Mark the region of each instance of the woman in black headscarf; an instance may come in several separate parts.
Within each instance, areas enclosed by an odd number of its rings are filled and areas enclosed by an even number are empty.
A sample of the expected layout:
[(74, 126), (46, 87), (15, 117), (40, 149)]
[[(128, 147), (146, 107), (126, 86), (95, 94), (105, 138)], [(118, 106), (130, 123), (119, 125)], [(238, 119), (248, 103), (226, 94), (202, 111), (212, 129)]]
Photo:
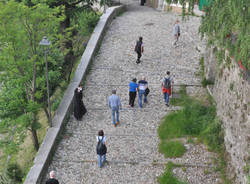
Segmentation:
[(75, 89), (74, 94), (74, 115), (77, 120), (80, 120), (82, 117), (87, 111), (83, 103), (82, 98), (82, 86), (80, 85), (79, 84), (78, 88)]

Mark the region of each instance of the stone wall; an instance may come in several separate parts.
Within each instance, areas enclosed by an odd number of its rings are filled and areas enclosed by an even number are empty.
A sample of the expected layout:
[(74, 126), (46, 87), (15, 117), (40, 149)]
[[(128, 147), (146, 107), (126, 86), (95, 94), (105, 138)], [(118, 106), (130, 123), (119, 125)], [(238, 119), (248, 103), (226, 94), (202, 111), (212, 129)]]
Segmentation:
[(243, 71), (239, 68), (237, 63), (232, 59), (230, 65), (224, 62), (219, 66), (216, 64), (218, 63), (214, 55), (215, 49), (209, 49), (204, 53), (205, 63), (205, 68), (206, 78), (210, 80), (214, 81), (214, 85), (209, 87), (213, 97), (216, 102), (217, 108), (217, 114), (222, 121), (224, 127), (225, 133), (225, 144), (229, 159), (228, 164), (229, 162), (228, 170), (229, 168), (229, 176), (232, 181), (237, 184), (248, 184), (249, 169), (245, 169), (250, 166), (250, 96), (250, 77), (247, 73), (247, 71)]
[(125, 9), (125, 6), (119, 6), (113, 7), (107, 9), (106, 13), (101, 16), (99, 22), (95, 28), (86, 48), (82, 56), (81, 61), (77, 68), (73, 79), (69, 85), (59, 106), (52, 121), (53, 127), (49, 128), (36, 156), (34, 160), (34, 163), (25, 179), (24, 184), (37, 184), (41, 183), (42, 177), (50, 161), (56, 146), (57, 140), (60, 139), (60, 134), (64, 127), (64, 125), (72, 111), (72, 102), (74, 95), (74, 90), (81, 82), (87, 71), (89, 65), (97, 50), (103, 35), (106, 29), (111, 22), (115, 16)]

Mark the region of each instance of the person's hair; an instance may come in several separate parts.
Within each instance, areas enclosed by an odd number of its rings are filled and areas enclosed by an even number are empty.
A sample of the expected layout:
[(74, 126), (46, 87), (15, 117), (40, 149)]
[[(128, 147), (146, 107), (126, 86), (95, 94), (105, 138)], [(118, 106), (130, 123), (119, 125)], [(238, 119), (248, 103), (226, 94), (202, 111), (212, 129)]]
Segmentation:
[(169, 75), (170, 75), (170, 71), (167, 71), (166, 74)]
[(144, 38), (140, 36), (139, 39), (139, 41), (142, 41), (143, 39)]
[(98, 136), (104, 136), (104, 134), (103, 130), (101, 130), (98, 132)]
[(135, 78), (133, 78), (132, 81), (136, 83), (137, 79)]
[(112, 90), (112, 94), (116, 94), (116, 90)]
[(179, 23), (179, 20), (177, 18), (176, 23)]

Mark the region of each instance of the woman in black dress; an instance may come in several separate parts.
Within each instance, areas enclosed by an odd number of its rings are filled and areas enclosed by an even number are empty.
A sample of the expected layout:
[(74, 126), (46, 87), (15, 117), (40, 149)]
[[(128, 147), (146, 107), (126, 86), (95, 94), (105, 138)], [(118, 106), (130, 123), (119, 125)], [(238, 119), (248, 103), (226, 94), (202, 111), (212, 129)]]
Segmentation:
[(74, 94), (74, 115), (77, 120), (80, 120), (82, 117), (87, 111), (83, 103), (82, 98), (82, 86), (80, 85), (79, 84), (78, 88), (75, 89)]

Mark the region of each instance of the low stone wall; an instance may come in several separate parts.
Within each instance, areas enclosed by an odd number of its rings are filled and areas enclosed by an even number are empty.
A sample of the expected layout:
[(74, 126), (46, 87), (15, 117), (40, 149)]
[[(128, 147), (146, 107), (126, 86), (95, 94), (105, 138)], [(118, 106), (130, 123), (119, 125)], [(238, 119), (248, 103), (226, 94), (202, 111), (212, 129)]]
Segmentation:
[(216, 102), (217, 110), (217, 114), (222, 121), (225, 132), (224, 140), (229, 160), (228, 173), (231, 180), (238, 184), (247, 184), (247, 178), (250, 174), (246, 168), (250, 166), (250, 97), (250, 87), (249, 76), (246, 75), (246, 71), (241, 71), (237, 63), (232, 59), (230, 65), (225, 63), (225, 62), (218, 66), (213, 49), (207, 49), (205, 55), (205, 68), (206, 78), (210, 80), (214, 81), (214, 85), (209, 87), (213, 97)]
[(66, 122), (72, 111), (72, 103), (74, 95), (74, 90), (81, 82), (83, 78), (86, 73), (88, 66), (94, 56), (95, 52), (96, 52), (102, 38), (104, 32), (107, 27), (115, 16), (125, 9), (125, 6), (118, 6), (112, 7), (107, 9), (105, 14), (102, 15), (96, 27), (95, 28), (86, 48), (82, 56), (80, 64), (79, 64), (74, 77), (72, 81), (68, 87), (52, 121), (53, 127), (49, 128), (37, 154), (34, 160), (34, 164), (26, 177), (24, 184), (36, 184), (41, 183), (41, 179), (50, 161), (56, 146), (57, 139), (59, 139), (60, 132), (61, 132)]

